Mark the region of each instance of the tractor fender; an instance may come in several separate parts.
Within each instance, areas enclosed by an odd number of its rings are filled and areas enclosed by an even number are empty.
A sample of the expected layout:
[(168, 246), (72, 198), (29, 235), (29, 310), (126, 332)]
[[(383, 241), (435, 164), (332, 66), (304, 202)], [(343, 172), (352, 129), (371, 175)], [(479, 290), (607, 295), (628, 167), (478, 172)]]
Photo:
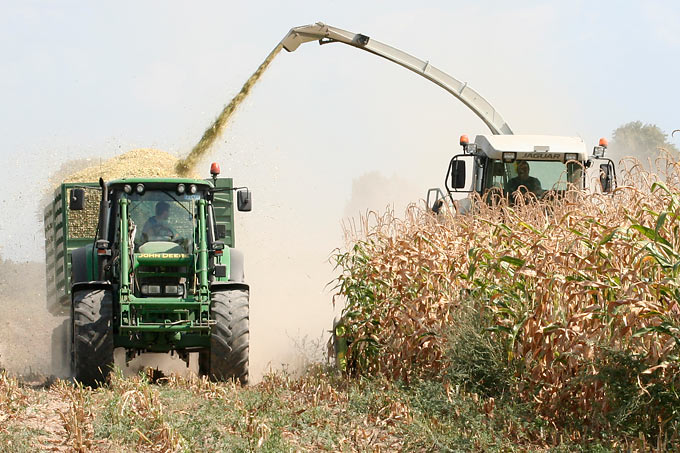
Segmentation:
[(244, 262), (244, 256), (243, 252), (237, 249), (233, 248), (229, 248), (230, 267), (229, 280), (231, 282), (238, 282), (242, 283), (245, 281)]
[(71, 298), (78, 291), (86, 289), (104, 289), (113, 290), (113, 285), (108, 281), (82, 281), (80, 282), (76, 282), (72, 284), (71, 289)]
[(236, 289), (249, 291), (249, 285), (243, 282), (236, 282), (232, 281), (224, 282), (219, 282), (215, 281), (210, 284), (210, 289), (211, 291), (231, 289)]
[(88, 252), (92, 253), (92, 246), (85, 246), (73, 250), (71, 254), (71, 285), (80, 282), (86, 282), (90, 280), (88, 273)]

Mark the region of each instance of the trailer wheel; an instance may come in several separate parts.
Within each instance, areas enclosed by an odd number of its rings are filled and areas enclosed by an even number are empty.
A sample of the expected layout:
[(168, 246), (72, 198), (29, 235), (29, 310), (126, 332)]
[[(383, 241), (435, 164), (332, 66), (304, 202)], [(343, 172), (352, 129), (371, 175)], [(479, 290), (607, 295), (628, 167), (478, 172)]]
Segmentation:
[(112, 295), (109, 290), (97, 289), (85, 289), (74, 293), (72, 309), (73, 342), (72, 355), (72, 367), (75, 379), (85, 385), (94, 387), (101, 383), (105, 382), (114, 360), (114, 353), (112, 314)]
[(199, 357), (199, 367), (203, 373), (208, 374), (212, 379), (223, 380), (234, 379), (245, 385), (248, 381), (249, 349), (249, 291), (232, 289), (212, 292), (211, 316), (216, 322), (211, 331), (211, 344), (208, 363), (208, 354), (202, 353), (202, 361)]
[(65, 377), (70, 375), (71, 355), (71, 321), (70, 317), (67, 317), (60, 325), (53, 329), (51, 340), (51, 373), (59, 377)]
[(199, 352), (198, 364), (199, 370), (199, 376), (210, 376), (210, 349), (203, 351)]

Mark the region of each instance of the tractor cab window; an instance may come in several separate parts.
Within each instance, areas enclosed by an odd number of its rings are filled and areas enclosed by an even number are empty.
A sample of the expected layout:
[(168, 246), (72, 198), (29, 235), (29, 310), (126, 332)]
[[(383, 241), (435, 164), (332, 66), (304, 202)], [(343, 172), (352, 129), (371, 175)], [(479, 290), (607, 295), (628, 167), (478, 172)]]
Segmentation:
[(190, 253), (193, 248), (193, 242), (196, 225), (196, 219), (198, 195), (181, 195), (159, 190), (150, 190), (140, 195), (136, 193), (128, 195), (130, 202), (128, 209), (129, 216), (134, 226), (134, 250), (138, 251), (140, 246), (149, 242), (172, 242), (182, 247), (185, 253)]
[(582, 168), (580, 164), (571, 162), (567, 164), (557, 161), (519, 160), (510, 163), (491, 159), (488, 164), (487, 173), (485, 180), (485, 189), (501, 189), (505, 192), (514, 192), (520, 188), (524, 188), (538, 196), (542, 195), (545, 191), (565, 191), (569, 183), (574, 184), (578, 188), (582, 188)]

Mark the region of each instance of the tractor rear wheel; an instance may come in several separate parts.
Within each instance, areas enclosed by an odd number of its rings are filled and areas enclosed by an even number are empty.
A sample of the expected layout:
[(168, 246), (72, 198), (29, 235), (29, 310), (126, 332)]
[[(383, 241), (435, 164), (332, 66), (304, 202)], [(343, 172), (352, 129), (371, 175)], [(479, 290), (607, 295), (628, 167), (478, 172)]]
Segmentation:
[(85, 385), (95, 387), (100, 383), (104, 383), (114, 361), (114, 350), (112, 316), (113, 312), (111, 291), (102, 289), (85, 289), (74, 293), (72, 311), (73, 342), (72, 347), (72, 366), (75, 379)]
[(212, 328), (209, 354), (204, 351), (199, 359), (200, 371), (214, 379), (221, 380), (235, 379), (244, 385), (248, 383), (249, 348), (249, 291), (240, 289), (216, 291), (212, 292), (211, 310), (211, 317), (216, 322)]

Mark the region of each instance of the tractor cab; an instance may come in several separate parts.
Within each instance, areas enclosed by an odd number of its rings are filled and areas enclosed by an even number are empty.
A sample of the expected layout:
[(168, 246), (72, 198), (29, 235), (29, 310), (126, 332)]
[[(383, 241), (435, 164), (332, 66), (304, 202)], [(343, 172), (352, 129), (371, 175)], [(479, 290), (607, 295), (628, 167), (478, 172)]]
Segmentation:
[[(112, 200), (110, 230), (115, 232), (111, 238), (114, 244), (126, 247), (130, 256), (129, 270), (130, 278), (130, 295), (138, 298), (161, 297), (179, 298), (188, 295), (197, 295), (195, 261), (201, 240), (206, 240), (209, 224), (206, 213), (210, 208), (207, 202), (212, 185), (207, 181), (186, 179), (169, 181), (128, 179), (110, 182), (109, 187)], [(127, 241), (117, 240), (120, 234), (127, 234)]]
[[(148, 184), (131, 182), (111, 184), (117, 199), (126, 198), (128, 202), (128, 212), (131, 232), (130, 237), (132, 246), (135, 252), (144, 253), (179, 251), (183, 253), (193, 253), (198, 212), (198, 201), (204, 198), (209, 186), (204, 183), (180, 183), (156, 184), (146, 188)], [(193, 194), (187, 191), (187, 186), (193, 190)]]

